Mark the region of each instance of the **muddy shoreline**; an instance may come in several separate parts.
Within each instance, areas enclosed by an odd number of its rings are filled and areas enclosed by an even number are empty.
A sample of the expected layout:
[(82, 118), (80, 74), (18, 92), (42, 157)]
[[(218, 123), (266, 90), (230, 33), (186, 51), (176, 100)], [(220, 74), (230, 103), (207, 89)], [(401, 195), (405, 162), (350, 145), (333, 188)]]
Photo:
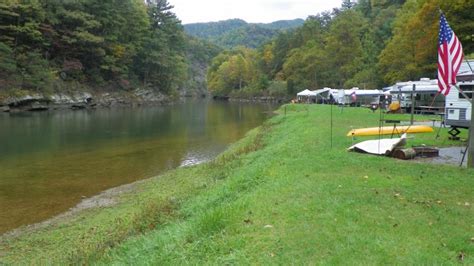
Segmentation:
[(135, 191), (138, 185), (148, 181), (153, 177), (136, 181), (132, 183), (123, 185), (105, 190), (97, 195), (87, 198), (82, 199), (78, 204), (67, 211), (54, 216), (44, 221), (20, 227), (6, 232), (0, 235), (0, 239), (9, 238), (14, 238), (24, 234), (30, 233), (39, 230), (44, 229), (50, 226), (54, 226), (58, 224), (78, 217), (83, 211), (99, 208), (110, 207), (119, 203), (121, 195)]

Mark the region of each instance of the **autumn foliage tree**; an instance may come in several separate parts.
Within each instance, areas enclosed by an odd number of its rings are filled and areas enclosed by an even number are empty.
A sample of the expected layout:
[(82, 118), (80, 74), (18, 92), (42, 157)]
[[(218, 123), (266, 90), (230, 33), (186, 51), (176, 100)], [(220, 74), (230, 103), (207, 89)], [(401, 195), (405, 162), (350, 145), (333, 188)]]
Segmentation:
[(183, 30), (180, 22), (172, 11), (172, 6), (165, 0), (150, 0), (145, 2), (141, 0), (105, 1), (88, 0), (66, 1), (53, 1), (33, 0), (29, 1), (7, 0), (0, 3), (0, 89), (32, 89), (43, 92), (56, 88), (68, 87), (67, 83), (80, 83), (93, 88), (126, 89), (134, 87), (146, 87), (167, 93), (174, 91), (185, 78), (184, 45)]
[(263, 74), (258, 63), (259, 56), (255, 50), (243, 47), (239, 47), (232, 51), (227, 51), (220, 54), (213, 60), (209, 68), (207, 77), (209, 90), (216, 94), (228, 94), (235, 90), (241, 90), (246, 87), (254, 87), (258, 86)]
[[(471, 18), (474, 11), (474, 1), (453, 0), (360, 0), (355, 4), (350, 1), (344, 1), (341, 7), (328, 12), (308, 17), (304, 25), (296, 30), (282, 33), (270, 42), (258, 49), (258, 65), (260, 72), (256, 72), (272, 80), (286, 82), (289, 95), (305, 89), (315, 90), (326, 87), (339, 88), (358, 87), (362, 89), (379, 89), (398, 81), (415, 80), (423, 77), (436, 78), (438, 25), (439, 21), (439, 7), (444, 11), (451, 26), (463, 44), (465, 53), (468, 57), (474, 52), (473, 41), (474, 23)], [(236, 82), (226, 83), (236, 79), (231, 72), (239, 68), (231, 68), (231, 62), (236, 60), (227, 60), (229, 55), (224, 53), (214, 61), (223, 69), (210, 71), (208, 78), (214, 87), (240, 89)], [(244, 82), (239, 85), (247, 86), (252, 83)], [(217, 63), (224, 59), (224, 64)]]

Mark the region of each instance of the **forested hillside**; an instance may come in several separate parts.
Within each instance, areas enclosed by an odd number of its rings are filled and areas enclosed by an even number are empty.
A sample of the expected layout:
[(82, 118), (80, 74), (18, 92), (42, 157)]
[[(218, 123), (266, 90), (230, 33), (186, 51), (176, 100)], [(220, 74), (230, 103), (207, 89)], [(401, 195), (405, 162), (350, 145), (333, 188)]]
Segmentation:
[(214, 55), (218, 52), (217, 48), (209, 48), (200, 41), (186, 39), (181, 23), (172, 11), (172, 7), (165, 0), (123, 0), (118, 4), (114, 1), (79, 0), (75, 1), (7, 0), (0, 3), (0, 91), (13, 90), (27, 90), (39, 92), (53, 92), (74, 88), (121, 90), (128, 90), (134, 88), (147, 88), (167, 94), (173, 93), (185, 83), (187, 74), (192, 73), (187, 66), (200, 63), (191, 60), (211, 60), (205, 55), (190, 56), (190, 49)]
[(239, 46), (243, 46), (251, 48), (257, 48), (269, 41), (279, 33), (283, 31), (296, 28), (304, 24), (304, 20), (301, 19), (276, 21), (271, 23), (248, 23), (240, 19), (233, 19), (218, 22), (198, 23), (188, 24), (184, 25), (185, 32), (190, 35), (209, 41), (219, 46), (229, 49)]
[[(196, 94), (206, 94), (206, 84), (215, 95), (291, 95), (304, 89), (361, 87), (369, 89), (382, 87), (398, 81), (436, 77), (438, 20), (440, 7), (444, 12), (450, 24), (462, 42), (467, 58), (474, 52), (473, 31), (474, 1), (452, 0), (359, 0), (357, 4), (344, 0), (340, 8), (309, 17), (305, 20), (279, 21), (269, 24), (250, 24), (238, 19), (219, 22), (182, 25), (166, 0), (123, 0), (119, 6), (110, 1), (82, 0), (72, 1), (6, 0), (0, 3), (0, 94), (22, 91), (49, 93), (82, 90), (100, 90), (125, 91), (141, 88), (152, 89), (163, 94), (176, 95), (181, 88), (181, 94), (189, 94), (189, 90), (196, 90)], [(209, 64), (208, 78), (203, 78)], [(228, 48), (223, 52), (217, 45)], [(186, 36), (185, 29), (190, 34), (198, 37)]]
[(208, 94), (206, 75), (208, 66), (214, 57), (218, 55), (223, 49), (211, 43), (198, 38), (187, 35), (185, 37), (186, 50), (187, 74), (186, 82), (182, 86), (182, 92), (188, 96), (202, 96)]
[(474, 11), (474, 1), (444, 0), (361, 0), (356, 4), (345, 0), (340, 8), (327, 12), (308, 17), (303, 26), (293, 31), (280, 33), (270, 42), (254, 50), (242, 47), (222, 53), (214, 59), (208, 73), (209, 88), (214, 94), (237, 95), (269, 95), (286, 93), (293, 96), (295, 92), (305, 89), (317, 89), (325, 87), (344, 88), (358, 87), (369, 89), (378, 89), (397, 81), (414, 80), (423, 77), (436, 78), (438, 25), (439, 21), (439, 8), (443, 9), (451, 26), (463, 44), (465, 54), (469, 57), (474, 51), (473, 39), (474, 25), (472, 18)]
[(276, 30), (282, 30), (293, 29), (301, 26), (305, 23), (303, 19), (294, 19), (292, 20), (280, 20), (269, 23), (256, 23), (254, 24), (258, 26), (264, 28)]

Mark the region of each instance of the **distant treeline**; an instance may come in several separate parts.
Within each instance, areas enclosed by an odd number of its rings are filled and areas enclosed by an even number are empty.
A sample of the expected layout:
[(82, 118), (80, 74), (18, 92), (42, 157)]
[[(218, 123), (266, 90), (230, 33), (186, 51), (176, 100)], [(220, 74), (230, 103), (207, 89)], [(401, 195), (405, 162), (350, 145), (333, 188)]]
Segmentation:
[[(139, 86), (154, 89), (167, 94), (174, 92), (186, 79), (187, 68), (185, 35), (180, 21), (171, 10), (171, 7), (166, 0), (123, 0), (119, 1), (103, 0), (76, 0), (72, 1), (42, 0), (3, 0), (0, 4), (0, 92), (12, 89), (24, 89), (42, 92), (46, 92), (63, 87), (74, 88), (73, 84), (91, 88), (128, 89)], [(214, 48), (205, 47), (190, 38), (190, 45), (196, 48), (215, 50)], [(205, 59), (208, 55), (197, 55)]]
[(325, 87), (340, 88), (348, 88), (356, 86), (361, 88), (374, 89), (399, 81), (418, 79), (422, 77), (436, 78), (438, 25), (439, 21), (439, 8), (443, 9), (451, 26), (463, 44), (465, 54), (470, 56), (474, 51), (473, 35), (474, 23), (472, 16), (474, 12), (474, 1), (450, 0), (359, 0), (357, 4), (344, 0), (342, 6), (332, 11), (308, 17), (303, 26), (293, 31), (281, 33), (270, 42), (254, 50), (246, 47), (240, 47), (220, 53), (212, 62), (207, 75), (209, 89), (216, 94), (251, 95), (261, 94), (272, 95), (292, 94), (303, 89), (317, 89)]
[(302, 26), (304, 23), (304, 19), (284, 20), (277, 21), (270, 23), (248, 23), (240, 19), (231, 19), (227, 20), (215, 22), (185, 24), (184, 27), (186, 33), (192, 36), (204, 39), (214, 44), (224, 48), (232, 48), (240, 45), (251, 48), (257, 48), (270, 41), (282, 31), (289, 30)]

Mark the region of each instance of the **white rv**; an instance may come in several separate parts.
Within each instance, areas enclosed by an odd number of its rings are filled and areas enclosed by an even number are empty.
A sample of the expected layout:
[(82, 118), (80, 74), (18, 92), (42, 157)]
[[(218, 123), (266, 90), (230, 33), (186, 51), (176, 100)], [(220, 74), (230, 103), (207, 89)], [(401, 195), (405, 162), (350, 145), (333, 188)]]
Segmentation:
[(445, 99), (444, 95), (438, 94), (438, 90), (437, 80), (431, 80), (428, 78), (421, 78), (420, 81), (399, 82), (392, 86), (387, 88), (391, 95), (393, 100), (398, 100), (400, 103), (400, 107), (405, 110), (411, 109), (412, 101), (413, 85), (415, 85), (415, 90), (414, 94), (415, 102), (415, 110), (423, 111), (424, 109), (429, 110), (444, 109), (445, 103)]
[(339, 89), (341, 90), (334, 89), (330, 89), (330, 93), (337, 104), (356, 106), (369, 106), (372, 104), (378, 104), (380, 96), (382, 96), (383, 92), (379, 90), (366, 90), (355, 87), (349, 90)]
[[(446, 125), (456, 128), (469, 128), (471, 117), (471, 110), (472, 106), (469, 100), (472, 99), (474, 88), (474, 81), (473, 80), (469, 81), (462, 81), (458, 82), (458, 86), (465, 94), (460, 93), (455, 87), (451, 88), (450, 93), (446, 96), (446, 100), (445, 121)], [(464, 94), (468, 97), (471, 99), (466, 99)]]
[[(454, 128), (469, 128), (471, 117), (471, 111), (472, 105), (469, 101), (472, 99), (474, 88), (474, 74), (471, 67), (474, 67), (474, 60), (469, 60), (470, 67), (467, 62), (463, 62), (457, 77), (458, 82), (457, 84), (460, 89), (464, 92), (464, 94), (459, 91), (453, 87), (450, 91), (446, 98), (445, 124)], [(471, 99), (466, 99), (465, 96), (469, 97)]]

